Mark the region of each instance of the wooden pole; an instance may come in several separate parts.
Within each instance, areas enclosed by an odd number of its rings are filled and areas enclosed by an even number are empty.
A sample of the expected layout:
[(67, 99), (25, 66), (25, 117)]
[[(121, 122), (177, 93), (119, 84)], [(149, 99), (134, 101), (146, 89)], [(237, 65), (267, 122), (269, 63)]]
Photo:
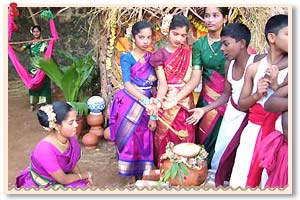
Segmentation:
[(27, 7), (28, 10), (33, 21), (34, 25), (38, 25), (37, 21), (32, 11), (31, 7)]

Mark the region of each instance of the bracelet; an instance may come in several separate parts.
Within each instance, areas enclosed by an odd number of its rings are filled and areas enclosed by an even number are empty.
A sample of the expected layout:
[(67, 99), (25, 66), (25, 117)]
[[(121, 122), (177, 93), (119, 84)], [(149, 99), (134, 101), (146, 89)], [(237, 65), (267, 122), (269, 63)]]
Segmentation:
[(90, 172), (88, 171), (87, 170), (88, 176), (89, 177), (87, 178), (92, 179), (92, 176)]
[(79, 175), (80, 180), (82, 180), (82, 177), (80, 173), (77, 173), (78, 177)]
[(150, 115), (150, 120), (152, 120), (156, 121), (157, 119), (157, 117), (153, 115)]
[(147, 105), (150, 104), (150, 99), (147, 97), (145, 97), (139, 100), (143, 105)]

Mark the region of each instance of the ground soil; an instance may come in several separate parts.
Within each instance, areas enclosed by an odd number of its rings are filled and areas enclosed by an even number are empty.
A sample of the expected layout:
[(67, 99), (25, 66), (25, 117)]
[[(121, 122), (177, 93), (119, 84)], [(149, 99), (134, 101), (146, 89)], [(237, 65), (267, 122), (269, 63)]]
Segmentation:
[[(29, 165), (30, 153), (40, 139), (44, 137), (47, 133), (39, 124), (35, 112), (30, 111), (29, 106), (29, 102), (28, 91), (20, 80), (10, 80), (8, 84), (8, 160), (8, 183), (9, 189), (14, 187), (15, 179), (19, 172)], [(118, 188), (126, 186), (128, 182), (128, 178), (120, 177), (118, 174), (116, 153), (113, 145), (103, 139), (98, 144), (97, 149), (93, 150), (86, 150), (83, 144), (81, 142), (83, 153), (79, 165), (81, 168), (92, 172), (94, 176), (94, 180), (97, 187), (118, 187)], [(54, 93), (52, 96), (52, 100), (56, 100), (62, 98), (61, 96)], [(79, 139), (80, 143), (81, 139)]]

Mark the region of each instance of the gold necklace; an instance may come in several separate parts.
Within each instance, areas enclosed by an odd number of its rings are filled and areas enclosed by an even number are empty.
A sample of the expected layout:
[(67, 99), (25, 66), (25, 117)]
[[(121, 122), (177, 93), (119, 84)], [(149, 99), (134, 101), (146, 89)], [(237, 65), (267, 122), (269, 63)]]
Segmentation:
[(55, 136), (56, 140), (59, 145), (63, 147), (65, 147), (68, 143), (68, 139), (64, 142), (62, 142), (58, 139), (56, 135)]
[[(212, 46), (214, 42), (217, 42), (221, 40), (219, 39), (214, 39), (210, 38), (209, 34), (208, 37), (208, 44), (210, 49), (213, 53), (214, 56), (217, 56), (218, 55), (215, 50), (214, 50)], [(209, 57), (212, 58), (212, 55)]]

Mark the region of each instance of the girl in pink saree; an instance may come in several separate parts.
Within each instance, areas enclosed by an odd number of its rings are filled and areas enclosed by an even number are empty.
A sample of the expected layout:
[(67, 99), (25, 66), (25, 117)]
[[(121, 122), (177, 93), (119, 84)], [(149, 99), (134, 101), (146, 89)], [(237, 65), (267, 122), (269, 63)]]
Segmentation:
[[(192, 93), (187, 95), (179, 101), (175, 97), (182, 89), (190, 78), (192, 73), (191, 60), (191, 47), (185, 46), (187, 39), (187, 35), (189, 28), (189, 21), (184, 15), (174, 15), (170, 24), (168, 36), (168, 46), (160, 49), (152, 56), (150, 62), (155, 68), (159, 83), (157, 95), (156, 99), (158, 103), (158, 107), (161, 107), (158, 112), (159, 119), (157, 122), (157, 127), (154, 138), (155, 154), (155, 159), (157, 166), (160, 166), (160, 157), (165, 151), (166, 146), (168, 142), (173, 142), (175, 145), (183, 142), (194, 142), (195, 131), (194, 126), (186, 123), (186, 118), (190, 116), (188, 110), (194, 107)], [(184, 137), (178, 135), (179, 131), (183, 131), (188, 134)], [(177, 131), (177, 132), (171, 131), (170, 126)], [(169, 127), (166, 125), (160, 121), (162, 120), (167, 123)]]
[(65, 102), (56, 101), (51, 105), (49, 104), (41, 107), (37, 112), (38, 119), (41, 125), (51, 133), (40, 141), (32, 152), (29, 167), (23, 170), (16, 179), (16, 187), (19, 188), (23, 187), (26, 188), (44, 188), (73, 187), (71, 188), (80, 187), (82, 188), (87, 187), (87, 184), (93, 185), (91, 174), (90, 172), (80, 170), (77, 164), (80, 158), (81, 154), (80, 144), (75, 137), (77, 124), (76, 119), (77, 114), (70, 105)]

